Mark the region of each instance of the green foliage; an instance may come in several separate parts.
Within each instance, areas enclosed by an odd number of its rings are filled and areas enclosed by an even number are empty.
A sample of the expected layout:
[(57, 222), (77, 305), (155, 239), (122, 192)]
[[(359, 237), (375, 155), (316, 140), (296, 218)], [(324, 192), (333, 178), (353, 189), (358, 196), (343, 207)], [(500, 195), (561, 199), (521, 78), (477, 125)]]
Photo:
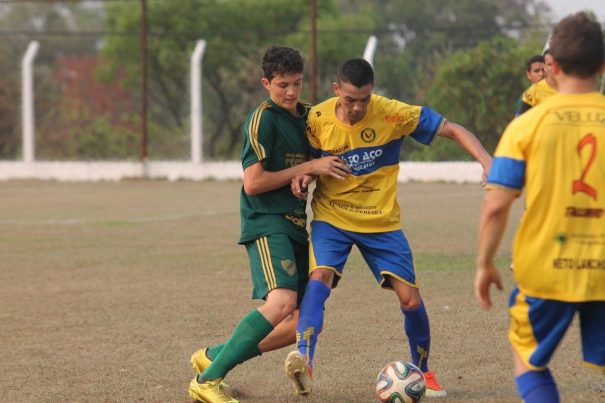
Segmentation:
[[(107, 118), (102, 117), (94, 120), (84, 127), (77, 126), (70, 130), (67, 149), (68, 155), (73, 158), (91, 160), (114, 160), (137, 159), (139, 150), (139, 137), (137, 132), (124, 126), (117, 126), (111, 123)], [(136, 122), (139, 116), (132, 116), (131, 120)]]
[[(504, 125), (511, 115), (514, 102), (524, 85), (523, 64), (526, 57), (542, 49), (549, 11), (536, 0), (317, 0), (317, 61), (318, 101), (332, 96), (331, 84), (338, 66), (345, 59), (361, 56), (369, 35), (377, 35), (378, 46), (374, 61), (376, 72), (376, 92), (414, 104), (428, 104), (447, 117), (468, 127), (491, 149)], [(311, 52), (311, 26), (309, 0), (148, 0), (149, 158), (188, 158), (190, 113), (189, 81), (190, 57), (197, 40), (208, 41), (203, 63), (203, 127), (205, 159), (238, 159), (242, 140), (242, 126), (248, 113), (267, 96), (260, 83), (260, 58), (268, 45), (280, 43), (298, 48), (308, 61), (302, 98), (310, 100)], [(98, 3), (60, 2), (40, 4), (28, 0), (0, 8), (0, 21), (6, 29), (51, 30), (75, 33), (67, 36), (41, 35), (41, 50), (36, 62), (36, 100), (39, 149), (42, 156), (61, 158), (68, 140), (79, 143), (68, 147), (69, 157), (101, 158), (116, 147), (127, 147), (114, 158), (138, 158), (139, 126), (123, 125), (139, 108), (137, 99), (141, 83), (140, 21), (142, 4), (137, 1), (115, 1)], [(109, 62), (98, 67), (95, 78), (113, 87), (118, 80), (129, 103), (121, 119), (90, 111), (85, 120), (69, 116), (75, 109), (62, 110), (61, 98), (66, 96), (53, 74), (58, 62), (65, 55), (92, 53), (100, 46), (103, 59)], [(19, 36), (8, 51), (0, 48), (0, 119), (0, 158), (18, 152), (18, 107), (13, 104), (18, 90), (18, 74), (9, 74), (7, 67), (16, 60), (27, 45), (27, 38)], [(406, 142), (403, 155), (405, 159), (438, 160), (467, 158), (453, 142), (440, 140), (431, 148), (415, 146), (413, 141)], [(91, 30), (104, 31), (108, 34), (102, 38), (76, 33)], [(516, 37), (521, 45), (499, 38)]]
[(519, 47), (517, 43), (511, 39), (498, 37), (488, 42), (483, 42), (472, 49), (459, 51), (443, 61), (436, 70), (436, 77), (427, 95), (428, 104), (451, 120), (464, 126), (475, 133), (489, 151), (493, 151), (501, 133), (514, 114), (514, 104), (527, 84), (523, 73), (525, 60), (530, 53), (527, 49)]

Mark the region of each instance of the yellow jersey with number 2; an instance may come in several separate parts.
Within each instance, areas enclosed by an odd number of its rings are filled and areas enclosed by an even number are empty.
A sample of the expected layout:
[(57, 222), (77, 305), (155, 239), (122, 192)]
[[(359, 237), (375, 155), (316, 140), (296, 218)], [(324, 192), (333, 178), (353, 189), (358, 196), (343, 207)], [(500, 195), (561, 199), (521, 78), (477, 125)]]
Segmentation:
[(587, 94), (558, 94), (551, 97), (548, 102), (538, 105), (510, 123), (500, 140), (488, 179), (488, 187), (504, 187), (520, 192), (524, 186), (526, 190), (526, 208), (516, 234), (513, 247), (514, 275), (522, 292), (528, 296), (572, 302), (605, 300), (605, 95), (596, 92)]

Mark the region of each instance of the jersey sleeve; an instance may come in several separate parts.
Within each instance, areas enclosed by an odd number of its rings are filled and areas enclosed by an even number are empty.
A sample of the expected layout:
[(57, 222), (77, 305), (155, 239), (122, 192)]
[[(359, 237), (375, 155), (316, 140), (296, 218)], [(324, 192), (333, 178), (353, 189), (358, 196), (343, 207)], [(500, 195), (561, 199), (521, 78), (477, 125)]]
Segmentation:
[(317, 158), (321, 157), (321, 144), (320, 140), (317, 135), (317, 127), (318, 123), (316, 109), (312, 108), (309, 112), (306, 125), (306, 134), (310, 144), (310, 148), (309, 150), (310, 154), (313, 158)]
[(495, 151), (487, 182), (487, 188), (506, 188), (517, 191), (521, 191), (525, 183), (526, 163), (524, 150), (526, 143), (523, 138), (522, 127), (520, 123), (521, 117), (511, 122), (504, 132)]
[(250, 115), (244, 127), (244, 143), (241, 155), (242, 166), (244, 170), (251, 165), (264, 160), (271, 154), (271, 150), (275, 141), (275, 131), (268, 114), (270, 113), (265, 109), (259, 108)]
[(420, 110), (418, 123), (415, 130), (411, 133), (411, 137), (420, 143), (426, 145), (431, 145), (434, 141), (440, 130), (446, 122), (445, 118), (438, 113), (427, 107), (421, 107)]

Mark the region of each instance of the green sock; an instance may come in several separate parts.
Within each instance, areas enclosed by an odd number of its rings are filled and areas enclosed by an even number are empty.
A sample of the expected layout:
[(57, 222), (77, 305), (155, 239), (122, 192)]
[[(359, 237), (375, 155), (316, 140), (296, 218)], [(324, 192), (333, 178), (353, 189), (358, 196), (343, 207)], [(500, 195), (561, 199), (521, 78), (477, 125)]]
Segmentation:
[(207, 356), (210, 360), (214, 360), (222, 350), (224, 348), (225, 344), (226, 343), (222, 343), (208, 348), (207, 352)]
[(237, 365), (253, 357), (260, 355), (258, 344), (273, 330), (273, 326), (267, 320), (258, 310), (254, 310), (244, 317), (236, 327), (231, 337), (225, 344), (221, 351), (215, 358), (210, 366), (198, 377), (205, 381), (209, 381), (224, 377), (229, 371)]

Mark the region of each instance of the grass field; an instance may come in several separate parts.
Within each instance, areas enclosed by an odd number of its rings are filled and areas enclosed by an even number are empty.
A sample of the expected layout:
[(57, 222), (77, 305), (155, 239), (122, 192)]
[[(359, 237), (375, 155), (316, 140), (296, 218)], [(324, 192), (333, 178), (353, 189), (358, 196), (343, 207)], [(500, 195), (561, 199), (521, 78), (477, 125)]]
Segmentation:
[[(14, 181), (0, 184), (0, 402), (189, 402), (186, 390), (193, 373), (187, 360), (195, 349), (225, 340), (243, 314), (259, 304), (250, 299), (251, 288), (245, 250), (236, 243), (239, 233), (239, 182), (190, 182), (128, 181), (116, 183), (69, 183)], [(403, 211), (403, 227), (413, 247), (419, 280), (431, 319), (433, 342), (430, 363), (449, 393), (448, 398), (426, 401), (455, 402), (517, 402), (506, 335), (507, 327), (506, 300), (512, 285), (510, 272), (503, 269), (507, 292), (495, 293), (495, 310), (482, 312), (475, 303), (472, 288), (477, 221), (483, 191), (476, 185), (426, 184), (403, 184), (398, 188)], [(320, 338), (316, 358), (316, 391), (311, 398), (295, 398), (281, 367), (289, 349), (269, 353), (235, 368), (227, 379), (237, 397), (246, 402), (372, 402), (375, 377), (388, 361), (409, 358), (395, 295), (378, 287), (356, 251), (345, 269), (344, 277), (327, 304), (325, 329)], [(573, 326), (551, 364), (565, 402), (605, 402), (605, 377), (581, 365), (577, 326)], [(508, 232), (500, 257), (501, 267), (508, 266), (512, 231)], [(517, 202), (512, 219), (519, 217), (522, 202)]]

